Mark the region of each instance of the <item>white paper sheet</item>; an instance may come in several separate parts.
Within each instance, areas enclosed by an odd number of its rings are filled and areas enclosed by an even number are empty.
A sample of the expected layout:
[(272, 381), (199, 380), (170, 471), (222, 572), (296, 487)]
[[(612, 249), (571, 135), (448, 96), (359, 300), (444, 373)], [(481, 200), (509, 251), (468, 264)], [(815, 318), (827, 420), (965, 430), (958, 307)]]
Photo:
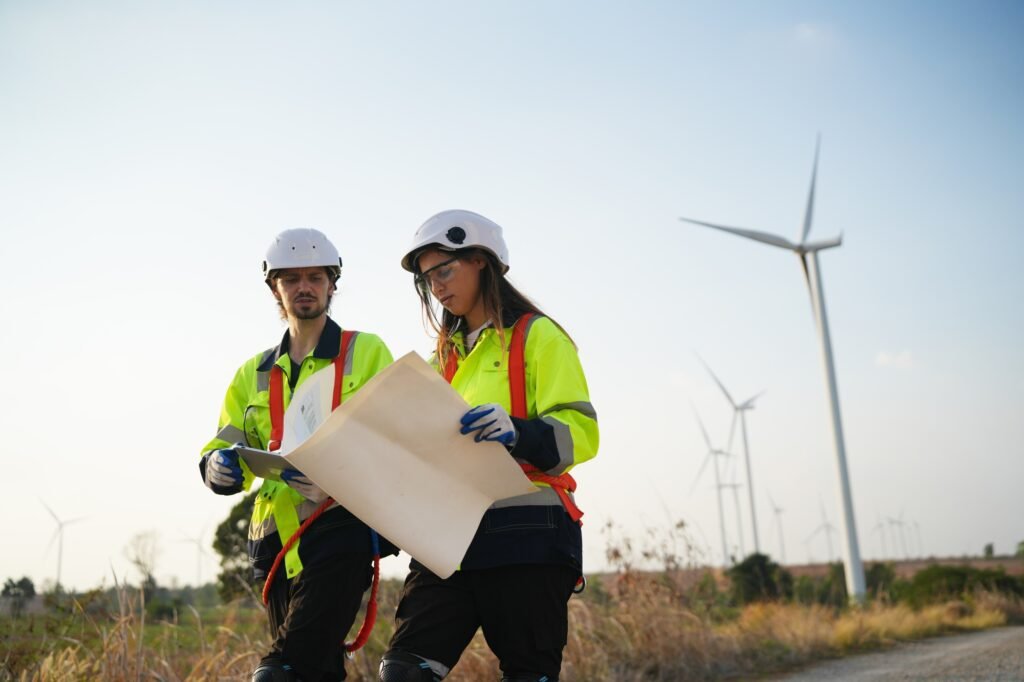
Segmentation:
[[(457, 569), (486, 509), (496, 500), (531, 493), (537, 490), (500, 443), (478, 442), (459, 433), (460, 418), (469, 406), (418, 354), (408, 353), (380, 373), (330, 415), (305, 440), (286, 453), (287, 460), (350, 511), (441, 577), (447, 577)], [(304, 382), (286, 413), (286, 442), (290, 419), (305, 422), (307, 414), (323, 405), (323, 386), (312, 385), (303, 399), (299, 392), (320, 375), (329, 375), (326, 405), (329, 413), (334, 370), (328, 367)]]
[(324, 421), (331, 412), (335, 375), (335, 370), (333, 364), (309, 376), (295, 391), (284, 417), (284, 433), (280, 449), (281, 454), (286, 455), (306, 440)]

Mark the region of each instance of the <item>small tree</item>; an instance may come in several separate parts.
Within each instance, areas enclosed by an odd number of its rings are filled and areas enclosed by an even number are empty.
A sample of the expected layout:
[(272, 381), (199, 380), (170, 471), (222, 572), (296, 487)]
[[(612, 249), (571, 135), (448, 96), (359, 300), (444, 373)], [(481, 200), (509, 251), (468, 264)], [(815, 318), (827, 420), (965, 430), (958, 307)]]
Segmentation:
[(731, 581), (731, 595), (735, 604), (742, 605), (756, 601), (771, 601), (792, 597), (793, 587), (792, 576), (764, 554), (754, 553), (725, 572)]
[(819, 603), (833, 606), (839, 608), (846, 606), (849, 601), (846, 585), (845, 574), (845, 570), (842, 563), (837, 562), (829, 564), (829, 570), (827, 575), (821, 584), (818, 599)]
[(1016, 556), (1020, 558), (1024, 558), (1024, 541), (1022, 541), (1017, 544)]
[(0, 596), (10, 601), (10, 607), (12, 618), (19, 618), (23, 612), (26, 603), (34, 597), (36, 593), (33, 582), (27, 576), (23, 576), (20, 580), (16, 581), (12, 578), (7, 579)]
[(136, 534), (125, 548), (126, 556), (139, 573), (145, 601), (150, 602), (153, 598), (157, 589), (157, 585), (154, 575), (157, 557), (159, 553), (158, 544), (158, 535), (154, 530)]
[(984, 549), (984, 558), (994, 558), (994, 544), (990, 542), (990, 543), (985, 544)]
[(227, 518), (219, 524), (215, 532), (213, 547), (220, 556), (221, 571), (218, 577), (218, 593), (223, 601), (227, 602), (247, 594), (246, 586), (251, 582), (251, 569), (248, 561), (247, 530), (257, 492), (254, 491), (240, 500), (231, 510)]

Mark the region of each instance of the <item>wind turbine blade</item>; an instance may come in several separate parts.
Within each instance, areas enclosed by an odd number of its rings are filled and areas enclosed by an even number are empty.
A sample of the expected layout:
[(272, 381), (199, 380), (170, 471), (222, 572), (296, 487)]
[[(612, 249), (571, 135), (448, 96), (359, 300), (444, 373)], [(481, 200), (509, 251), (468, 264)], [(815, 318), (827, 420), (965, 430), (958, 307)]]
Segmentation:
[(679, 219), (686, 222), (727, 232), (774, 246), (791, 250), (797, 250), (798, 246), (784, 238), (764, 232), (740, 228), (731, 227), (680, 217)]
[(44, 557), (48, 556), (49, 551), (52, 549), (52, 546), (61, 532), (61, 528), (58, 528), (53, 534), (44, 552)]
[(842, 244), (843, 236), (841, 232), (838, 236), (828, 239), (808, 243), (803, 245), (803, 250), (806, 252), (818, 251), (839, 246)]
[(727, 450), (730, 454), (732, 452), (732, 448), (734, 437), (735, 431), (735, 427), (737, 420), (737, 416), (738, 412), (734, 410), (729, 432), (729, 436), (728, 441)]
[(696, 488), (701, 476), (707, 465), (710, 460), (714, 455), (713, 453), (709, 452), (705, 458), (691, 486), (690, 490), (690, 494), (692, 494)]
[(747, 400), (740, 404), (739, 409), (752, 409), (754, 403), (756, 399), (760, 397), (766, 393), (766, 390), (762, 390)]
[(816, 176), (820, 146), (820, 133), (817, 139), (816, 144), (811, 183), (801, 236), (799, 241), (800, 245), (805, 243), (810, 230), (813, 219), (813, 214), (815, 194)]
[(724, 385), (718, 378), (701, 356), (698, 353), (697, 357), (711, 376), (712, 378), (719, 387), (731, 405), (735, 409), (737, 406), (730, 394), (724, 386)]
[[(803, 272), (805, 276), (805, 280), (809, 289), (813, 291), (811, 284), (809, 270), (806, 253), (800, 253), (799, 255)], [(812, 303), (812, 309), (813, 307), (813, 301)]]
[(707, 446), (709, 451), (714, 450), (709, 437), (696, 409), (696, 408), (691, 405), (694, 415), (699, 425), (705, 442)]
[(64, 522), (63, 523), (64, 527), (65, 526), (85, 520), (88, 517), (77, 517)]
[(59, 526), (62, 522), (61, 521), (49, 506), (40, 498), (40, 502), (58, 524)]

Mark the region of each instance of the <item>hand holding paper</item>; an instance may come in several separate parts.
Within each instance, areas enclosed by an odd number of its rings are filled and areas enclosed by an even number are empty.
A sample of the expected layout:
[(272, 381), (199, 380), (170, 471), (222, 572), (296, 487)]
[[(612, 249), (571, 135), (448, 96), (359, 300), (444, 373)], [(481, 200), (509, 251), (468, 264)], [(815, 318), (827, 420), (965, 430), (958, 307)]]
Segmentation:
[(501, 405), (494, 403), (488, 403), (473, 408), (464, 414), (461, 419), (462, 428), (460, 432), (464, 435), (473, 434), (476, 442), (484, 440), (499, 442), (511, 451), (514, 446), (518, 435), (510, 416)]
[(287, 469), (281, 473), (281, 480), (285, 482), (288, 486), (300, 493), (306, 499), (316, 504), (323, 502), (329, 496), (323, 490), (311, 481), (302, 473), (293, 469)]

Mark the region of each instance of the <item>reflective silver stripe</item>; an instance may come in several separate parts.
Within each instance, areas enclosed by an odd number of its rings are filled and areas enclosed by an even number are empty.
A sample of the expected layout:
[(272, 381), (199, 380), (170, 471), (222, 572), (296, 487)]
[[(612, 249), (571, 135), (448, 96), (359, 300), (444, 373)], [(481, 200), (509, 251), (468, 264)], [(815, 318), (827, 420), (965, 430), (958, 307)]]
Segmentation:
[(360, 333), (357, 331), (352, 334), (347, 351), (346, 357), (344, 360), (344, 366), (343, 373), (347, 375), (351, 374), (354, 361), (356, 341)]
[(528, 336), (530, 330), (534, 323), (543, 318), (543, 315), (534, 314), (527, 322), (523, 331), (524, 335), (524, 344), (525, 346), (525, 341)]
[(217, 438), (228, 443), (245, 443), (246, 440), (244, 432), (231, 424), (227, 424), (217, 433), (216, 438)]
[(258, 370), (256, 379), (257, 387), (257, 392), (263, 392), (269, 390), (270, 375), (269, 371), (265, 372), (259, 371)]
[(597, 421), (597, 414), (591, 402), (577, 401), (575, 402), (566, 403), (556, 405), (546, 410), (539, 416), (542, 417), (559, 410), (573, 410), (578, 412), (587, 417)]
[[(272, 515), (259, 524), (250, 524), (248, 535), (249, 540), (259, 540), (278, 531), (274, 516)], [(300, 524), (315, 512), (319, 504), (305, 500), (297, 508), (298, 519)], [(327, 509), (333, 509), (339, 505), (335, 502)], [(288, 538), (282, 538), (282, 542), (286, 542)]]
[[(538, 488), (538, 492), (499, 500), (492, 504), (490, 509), (495, 509), (520, 506), (553, 506), (562, 507), (563, 504), (557, 493), (551, 488), (545, 487), (543, 488)], [(568, 493), (571, 499), (573, 499), (572, 493)]]
[(257, 524), (250, 523), (248, 534), (248, 539), (253, 541), (262, 539), (267, 536), (277, 531), (277, 527), (274, 519), (271, 515), (261, 523)]
[(574, 445), (570, 429), (568, 425), (551, 417), (542, 417), (541, 420), (552, 427), (556, 444), (556, 449), (559, 456), (559, 462), (553, 467), (545, 472), (551, 475), (559, 475), (574, 463)]

